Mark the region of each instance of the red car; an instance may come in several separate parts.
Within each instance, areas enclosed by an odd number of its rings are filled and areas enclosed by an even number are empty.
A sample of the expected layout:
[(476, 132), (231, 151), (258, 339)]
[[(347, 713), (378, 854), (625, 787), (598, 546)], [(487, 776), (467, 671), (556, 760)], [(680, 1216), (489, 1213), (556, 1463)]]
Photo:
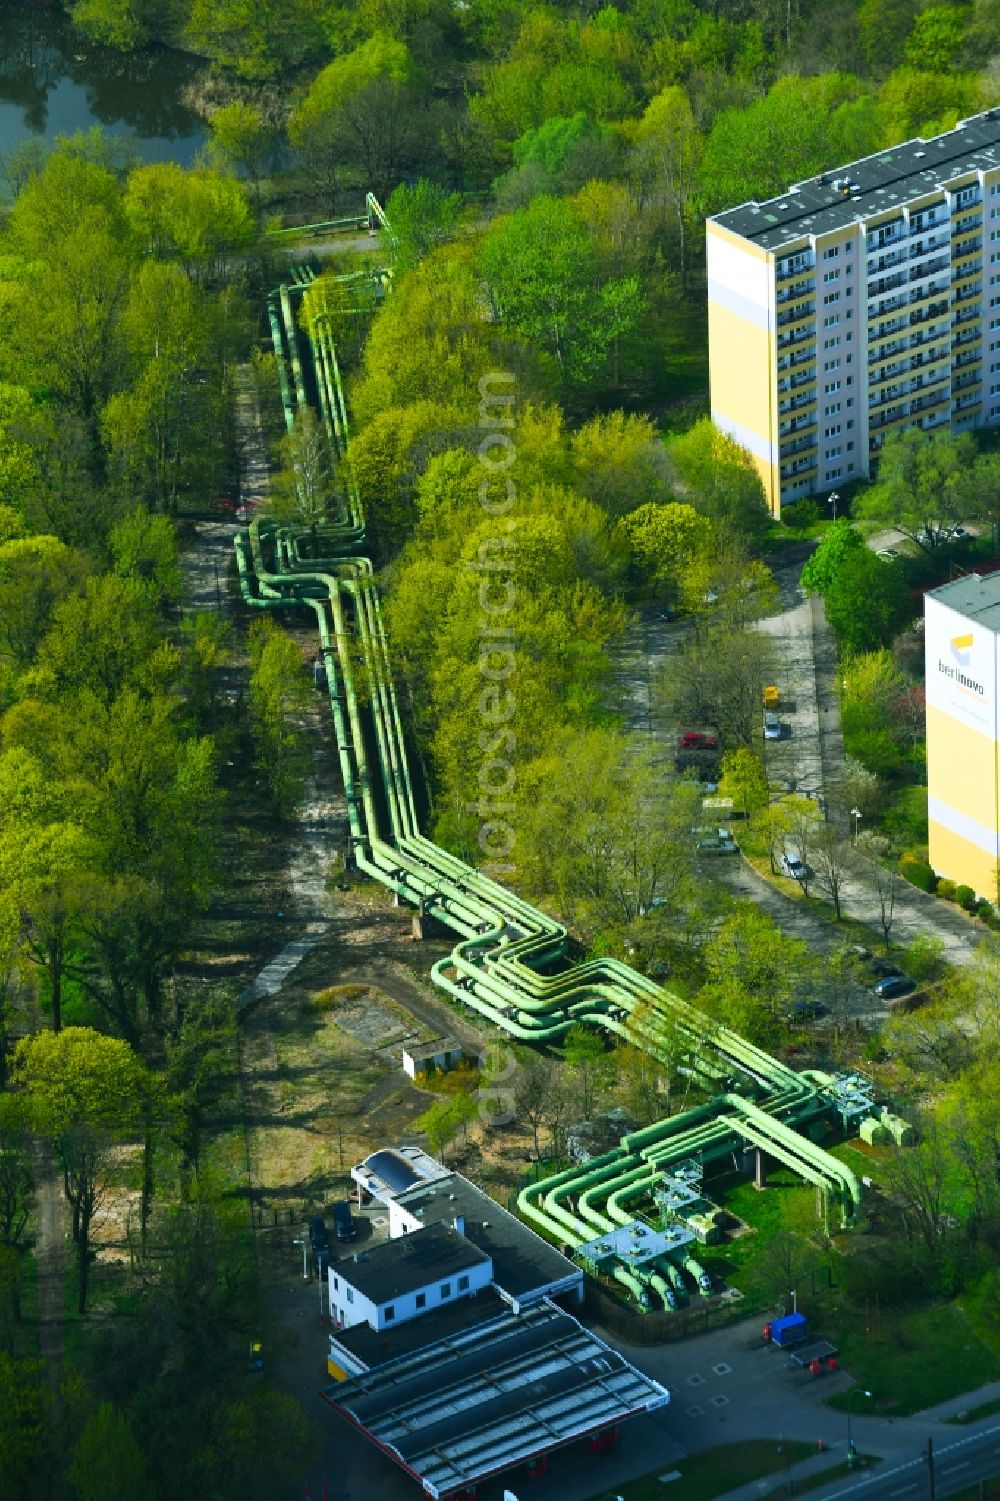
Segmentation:
[(716, 736), (708, 732), (691, 730), (683, 733), (680, 740), (681, 747), (688, 749), (715, 749), (717, 744)]

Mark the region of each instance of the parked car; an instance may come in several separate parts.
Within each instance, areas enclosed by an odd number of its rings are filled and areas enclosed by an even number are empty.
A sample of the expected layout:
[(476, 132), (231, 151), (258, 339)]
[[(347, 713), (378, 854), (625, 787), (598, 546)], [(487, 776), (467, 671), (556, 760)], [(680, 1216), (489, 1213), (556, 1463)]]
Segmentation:
[(807, 1000), (803, 999), (792, 1003), (788, 1011), (789, 1020), (796, 1021), (805, 1021), (819, 1019), (829, 1014), (829, 1008), (823, 1003), (817, 1000)]
[(345, 1201), (338, 1201), (332, 1205), (332, 1212), (336, 1237), (339, 1242), (348, 1241), (356, 1237), (356, 1228), (349, 1203)]
[(320, 1276), (324, 1275), (329, 1260), (330, 1252), (329, 1237), (325, 1222), (322, 1216), (317, 1215), (310, 1218), (308, 1228), (309, 1242), (316, 1262), (317, 1270)]
[(897, 974), (884, 977), (876, 982), (872, 988), (874, 995), (883, 1000), (895, 1000), (913, 993), (917, 990), (917, 983), (904, 974)]
[(954, 541), (969, 541), (973, 540), (973, 534), (961, 525), (956, 525), (950, 529), (948, 534), (950, 539)]
[(680, 740), (681, 747), (685, 749), (715, 749), (717, 745), (717, 739), (714, 733), (697, 730), (689, 730), (682, 733)]
[(776, 713), (767, 710), (764, 715), (763, 733), (765, 739), (772, 740), (780, 739), (782, 731), (780, 722)]
[(729, 829), (725, 828), (720, 828), (713, 831), (704, 832), (698, 840), (696, 848), (698, 854), (713, 855), (739, 854), (739, 846)]
[(870, 971), (875, 975), (881, 977), (889, 977), (898, 976), (903, 973), (897, 964), (886, 958), (869, 956), (867, 963)]
[(786, 852), (779, 857), (778, 866), (781, 873), (800, 882), (806, 877), (807, 871), (804, 863), (798, 855)]

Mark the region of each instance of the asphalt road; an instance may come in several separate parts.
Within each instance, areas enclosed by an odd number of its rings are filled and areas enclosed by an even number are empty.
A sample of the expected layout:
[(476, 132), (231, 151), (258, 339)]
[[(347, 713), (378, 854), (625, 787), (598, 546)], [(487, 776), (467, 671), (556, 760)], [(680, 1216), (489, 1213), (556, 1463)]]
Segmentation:
[(925, 1453), (909, 1462), (852, 1482), (837, 1489), (825, 1489), (818, 1493), (826, 1501), (915, 1501), (924, 1496), (941, 1498), (976, 1484), (980, 1479), (991, 1479), (1000, 1472), (1000, 1426), (995, 1426), (983, 1432), (934, 1449), (933, 1486)]

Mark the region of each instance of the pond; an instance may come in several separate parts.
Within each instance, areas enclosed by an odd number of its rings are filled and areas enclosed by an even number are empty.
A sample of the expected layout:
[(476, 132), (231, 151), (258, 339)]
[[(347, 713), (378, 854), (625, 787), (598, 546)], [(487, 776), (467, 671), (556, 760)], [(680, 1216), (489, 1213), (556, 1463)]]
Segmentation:
[(97, 125), (111, 135), (130, 137), (139, 156), (146, 161), (172, 160), (188, 166), (206, 138), (203, 119), (184, 103), (184, 89), (204, 72), (205, 62), (188, 54), (162, 49), (127, 56), (83, 38), (60, 10), (33, 0), (0, 0), (0, 158), (34, 135), (51, 144), (58, 135), (87, 130)]

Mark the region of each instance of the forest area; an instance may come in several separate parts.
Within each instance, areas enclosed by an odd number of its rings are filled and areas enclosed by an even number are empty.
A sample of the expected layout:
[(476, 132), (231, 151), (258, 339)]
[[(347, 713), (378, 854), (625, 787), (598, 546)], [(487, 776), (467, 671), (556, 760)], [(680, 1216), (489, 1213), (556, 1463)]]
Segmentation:
[[(64, 0), (79, 35), (123, 51), (179, 46), (204, 58), (208, 148), (196, 167), (129, 162), (100, 134), (65, 139), (48, 155), (30, 138), (1, 165), (13, 199), (0, 224), (0, 901), (0, 1470), (5, 1497), (275, 1497), (310, 1464), (311, 1434), (298, 1401), (270, 1385), (247, 1388), (243, 1366), (259, 1293), (245, 1206), (222, 1186), (211, 1143), (234, 1104), (240, 1025), (225, 994), (180, 1005), (174, 980), (195, 923), (230, 891), (218, 844), (239, 727), (221, 699), (221, 675), (242, 661), (253, 769), (278, 825), (295, 815), (303, 783), (295, 726), (306, 695), (298, 645), (264, 622), (235, 639), (221, 612), (186, 609), (180, 560), (195, 516), (223, 514), (237, 489), (236, 370), (252, 369), (272, 461), (275, 514), (308, 527), (334, 514), (345, 478), (305, 417), (283, 436), (278, 378), (263, 319), (264, 296), (282, 273), (269, 232), (291, 204), (295, 221), (355, 212), (368, 188), (386, 205), (392, 240), (330, 255), (303, 299), (303, 320), (334, 329), (354, 428), (347, 459), (384, 589), (392, 660), (428, 797), (428, 834), (464, 859), (485, 864), (481, 807), (503, 800), (518, 841), (501, 878), (566, 921), (581, 953), (623, 956), (769, 1049), (803, 1046), (791, 1009), (805, 987), (831, 1009), (830, 1055), (871, 1068), (925, 1121), (925, 1147), (893, 1170), (875, 1254), (843, 1257), (850, 1296), (893, 1298), (904, 1265), (921, 1267), (925, 1294), (947, 1299), (965, 1288), (993, 1334), (1000, 1195), (995, 1047), (1000, 1011), (995, 939), (965, 975), (946, 975), (933, 945), (905, 955), (937, 987), (932, 1006), (865, 1040), (848, 1023), (864, 981), (847, 933), (830, 964), (702, 875), (694, 848), (701, 789), (628, 739), (615, 704), (613, 648), (639, 610), (654, 606), (690, 627), (678, 667), (652, 689), (675, 720), (722, 726), (727, 752), (720, 781), (772, 869), (784, 840), (808, 841), (829, 896), (844, 856), (802, 801), (771, 810), (759, 750), (760, 686), (776, 668), (768, 643), (750, 624), (778, 608), (770, 560), (789, 539), (823, 538), (805, 585), (823, 596), (841, 648), (851, 804), (882, 831), (872, 857), (911, 877), (922, 855), (919, 647), (912, 630), (911, 578), (865, 551), (849, 522), (821, 526), (816, 506), (773, 522), (750, 457), (708, 420), (703, 217), (917, 134), (931, 134), (997, 102), (1000, 5), (889, 0), (639, 0), (601, 7), (478, 0)], [(72, 1224), (69, 1306), (85, 1317), (103, 1205), (127, 1195), (132, 1292), (54, 1384), (33, 1342), (35, 1193), (43, 1173), (55, 1174)], [(566, 1058), (522, 1057), (519, 1114), (558, 1140), (572, 1113), (557, 1065), (567, 1060), (597, 1104), (621, 1097), (646, 1117), (673, 1106), (671, 1069), (654, 1079), (637, 1048), (612, 1055), (575, 1035)], [(503, 528), (514, 538), (516, 692), (484, 681), (481, 571)], [(944, 436), (923, 479), (954, 478), (954, 520), (987, 519), (1000, 484), (994, 456)], [(913, 535), (927, 525), (900, 446), (887, 445), (882, 482), (855, 501), (855, 520), (881, 521), (911, 504)], [(481, 460), (484, 402), (500, 389), (512, 462), (488, 471)], [(363, 275), (374, 259), (392, 269), (391, 295)], [(789, 1255), (812, 1257), (811, 1228), (797, 1227)]]

